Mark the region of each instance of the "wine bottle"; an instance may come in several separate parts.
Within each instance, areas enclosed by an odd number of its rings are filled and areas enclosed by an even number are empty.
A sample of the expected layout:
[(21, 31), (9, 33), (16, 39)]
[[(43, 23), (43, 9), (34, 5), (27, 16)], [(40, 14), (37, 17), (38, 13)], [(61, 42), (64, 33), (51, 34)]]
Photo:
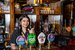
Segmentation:
[(66, 18), (65, 20), (65, 24), (63, 29), (64, 31), (62, 32), (66, 33)]
[(73, 16), (72, 18), (73, 15), (73, 11), (71, 9), (71, 12), (70, 23), (68, 27), (66, 27), (67, 32), (71, 32), (71, 28), (72, 22)]
[(74, 24), (72, 28), (73, 34), (74, 37), (75, 35), (75, 18), (74, 20)]
[(30, 31), (32, 27), (32, 19), (30, 19), (30, 23), (29, 27)]

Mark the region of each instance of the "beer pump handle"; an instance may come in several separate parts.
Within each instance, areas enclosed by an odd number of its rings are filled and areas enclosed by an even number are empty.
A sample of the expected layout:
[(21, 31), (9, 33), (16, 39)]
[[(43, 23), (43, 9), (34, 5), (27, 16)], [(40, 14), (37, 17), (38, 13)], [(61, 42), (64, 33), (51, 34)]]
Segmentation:
[(39, 50), (41, 50), (41, 44), (39, 44)]
[(32, 50), (32, 46), (30, 44), (30, 50)]
[(51, 47), (50, 43), (51, 44), (50, 40), (48, 43), (48, 49), (52, 48)]
[(19, 45), (19, 50), (21, 50), (21, 45)]

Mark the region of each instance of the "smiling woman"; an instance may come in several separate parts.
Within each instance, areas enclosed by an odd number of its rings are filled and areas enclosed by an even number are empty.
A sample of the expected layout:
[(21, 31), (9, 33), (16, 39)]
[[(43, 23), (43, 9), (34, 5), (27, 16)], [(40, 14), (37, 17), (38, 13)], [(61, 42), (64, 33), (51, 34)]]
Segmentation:
[[(10, 41), (11, 45), (11, 49), (17, 49), (16, 45), (17, 46), (18, 46), (16, 42), (17, 37), (22, 36), (25, 40), (25, 41), (24, 45), (21, 46), (27, 48), (28, 46), (28, 35), (30, 31), (34, 31), (33, 30), (33, 28), (30, 30), (29, 31), (30, 18), (26, 15), (21, 15), (19, 19), (19, 27), (16, 29), (15, 29), (13, 33)], [(13, 37), (14, 37), (14, 38), (13, 39)]]

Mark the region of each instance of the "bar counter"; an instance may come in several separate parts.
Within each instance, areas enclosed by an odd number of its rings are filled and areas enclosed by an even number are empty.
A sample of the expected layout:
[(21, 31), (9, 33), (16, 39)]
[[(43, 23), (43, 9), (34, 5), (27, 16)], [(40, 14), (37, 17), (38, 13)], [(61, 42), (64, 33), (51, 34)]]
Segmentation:
[[(32, 49), (31, 50), (60, 50), (60, 48), (55, 46), (53, 46), (49, 49), (47, 48), (49, 47), (43, 47), (40, 49), (37, 47), (32, 47)], [(20, 50), (29, 50), (31, 49), (29, 48), (23, 48)]]

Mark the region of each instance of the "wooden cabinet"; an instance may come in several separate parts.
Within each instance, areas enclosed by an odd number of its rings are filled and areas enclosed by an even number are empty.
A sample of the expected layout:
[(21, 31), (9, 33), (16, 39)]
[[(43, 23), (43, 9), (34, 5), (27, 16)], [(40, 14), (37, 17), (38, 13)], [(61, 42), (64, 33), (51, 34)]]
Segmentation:
[[(5, 1), (0, 0), (0, 29), (2, 25), (3, 29), (4, 28), (4, 32), (3, 30), (4, 33), (2, 34), (7, 34), (5, 33), (9, 34), (9, 30), (10, 20), (10, 1), (8, 0), (3, 0)], [(9, 20), (7, 20), (8, 17)], [(3, 26), (4, 26), (4, 27), (3, 27)]]
[[(14, 29), (14, 0), (1, 0), (0, 3), (0, 20), (4, 20), (3, 24), (4, 23), (5, 24), (1, 25), (0, 26), (0, 28), (4, 28), (3, 31), (4, 36), (4, 40), (8, 42), (9, 44), (10, 37)], [(0, 21), (0, 24), (1, 24), (2, 21)], [(2, 18), (1, 19), (1, 17), (2, 17)], [(5, 44), (6, 44), (6, 43), (5, 42)]]

